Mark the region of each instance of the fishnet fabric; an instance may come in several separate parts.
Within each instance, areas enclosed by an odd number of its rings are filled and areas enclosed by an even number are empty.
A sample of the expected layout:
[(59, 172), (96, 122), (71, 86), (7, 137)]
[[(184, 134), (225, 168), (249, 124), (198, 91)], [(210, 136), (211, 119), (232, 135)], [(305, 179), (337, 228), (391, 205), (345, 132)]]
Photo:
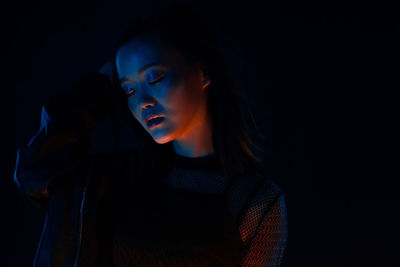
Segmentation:
[(206, 172), (198, 170), (190, 170), (178, 168), (172, 168), (172, 169), (167, 178), (162, 181), (167, 184), (174, 187), (188, 190), (198, 192), (214, 194), (224, 192), (229, 182), (229, 180), (225, 177), (216, 173), (210, 172)]
[[(175, 169), (171, 171), (169, 175), (162, 181), (167, 187), (152, 187), (153, 194), (145, 197), (140, 196), (137, 198), (145, 202), (145, 208), (140, 211), (132, 206), (132, 211), (138, 214), (146, 214), (139, 218), (135, 217), (130, 229), (124, 229), (129, 222), (129, 218), (119, 226), (118, 238), (113, 240), (113, 266), (234, 266), (239, 261), (238, 256), (240, 249), (240, 239), (238, 234), (232, 234), (231, 227), (233, 221), (227, 215), (223, 215), (223, 195), (216, 193), (224, 190), (225, 178), (214, 171), (208, 171)], [(136, 227), (144, 226), (143, 232)], [(177, 197), (169, 198), (176, 193)], [(128, 195), (124, 192), (120, 191), (122, 195)], [(133, 199), (132, 203), (139, 203)], [(224, 231), (219, 227), (225, 227)]]
[(247, 244), (256, 233), (260, 224), (262, 219), (266, 216), (266, 212), (270, 209), (280, 192), (279, 188), (270, 182), (263, 183), (263, 185), (251, 201), (249, 207), (244, 211), (244, 215), (241, 223), (239, 227), (239, 231), (242, 238), (244, 244)]
[(249, 245), (246, 253), (242, 261), (241, 266), (280, 266), (280, 264), (284, 254), (284, 250), (286, 246), (287, 238), (287, 218), (285, 202), (283, 195), (281, 195), (275, 201), (271, 208), (264, 217), (261, 224), (258, 228), (256, 234)]
[[(229, 266), (279, 266), (286, 246), (287, 233), (286, 210), (284, 199), (279, 187), (267, 180), (262, 184), (261, 188), (257, 188), (252, 198), (244, 209), (237, 230), (240, 235), (242, 248), (241, 263)], [(113, 248), (114, 266), (227, 266), (212, 257), (205, 257), (200, 247), (191, 250), (179, 249), (172, 247), (152, 244), (147, 246), (143, 244), (138, 248), (134, 248), (117, 240), (113, 240)], [(209, 194), (221, 194), (226, 191), (229, 180), (218, 172), (176, 168), (176, 166), (162, 182), (166, 185), (188, 191)], [(234, 206), (242, 200), (243, 195), (241, 186), (232, 188), (233, 196), (227, 206)], [(196, 254), (196, 249), (201, 253)]]
[(134, 249), (126, 244), (117, 240), (113, 240), (113, 246), (117, 248), (113, 250), (113, 258), (116, 259), (113, 266), (124, 267), (137, 266), (172, 267), (184, 267), (188, 266), (198, 267), (202, 266), (207, 267), (214, 267), (226, 266), (223, 261), (211, 254), (204, 256), (204, 251), (185, 248), (161, 246), (157, 246), (153, 244), (143, 245)]

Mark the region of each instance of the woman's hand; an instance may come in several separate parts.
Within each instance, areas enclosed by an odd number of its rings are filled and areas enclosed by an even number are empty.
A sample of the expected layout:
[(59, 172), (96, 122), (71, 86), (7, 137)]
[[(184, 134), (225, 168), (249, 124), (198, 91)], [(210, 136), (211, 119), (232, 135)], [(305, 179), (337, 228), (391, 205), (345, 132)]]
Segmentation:
[(96, 127), (117, 105), (120, 95), (117, 89), (114, 88), (110, 80), (106, 75), (97, 73), (88, 73), (75, 82), (71, 88), (63, 91), (54, 93), (45, 104), (45, 107), (50, 117), (56, 121), (58, 125), (64, 128), (75, 131), (87, 133)]

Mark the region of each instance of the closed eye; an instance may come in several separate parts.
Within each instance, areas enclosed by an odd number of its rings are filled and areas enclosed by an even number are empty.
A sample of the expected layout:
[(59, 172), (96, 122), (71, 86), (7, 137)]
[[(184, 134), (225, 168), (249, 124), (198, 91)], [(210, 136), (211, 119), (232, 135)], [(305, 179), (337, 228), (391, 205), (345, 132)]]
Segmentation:
[(124, 87), (123, 90), (127, 96), (131, 96), (136, 90), (132, 87)]
[(130, 96), (137, 90), (133, 89), (130, 89), (127, 93), (128, 96)]
[(165, 72), (162, 72), (153, 79), (147, 81), (148, 84), (154, 84), (160, 82), (165, 76)]

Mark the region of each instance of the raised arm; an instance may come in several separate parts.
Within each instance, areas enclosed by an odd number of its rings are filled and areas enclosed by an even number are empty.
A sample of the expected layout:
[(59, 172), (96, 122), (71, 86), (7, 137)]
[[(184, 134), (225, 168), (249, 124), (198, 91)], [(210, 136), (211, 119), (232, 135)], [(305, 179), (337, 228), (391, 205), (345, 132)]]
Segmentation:
[(18, 149), (14, 176), (14, 180), (20, 190), (43, 209), (47, 209), (47, 200), (51, 192), (65, 179), (74, 179), (71, 175), (74, 169), (83, 162), (87, 151), (89, 136), (90, 132), (115, 105), (111, 84), (106, 76), (99, 74), (88, 74), (76, 82), (71, 90), (55, 93), (42, 107), (40, 128), (25, 147)]

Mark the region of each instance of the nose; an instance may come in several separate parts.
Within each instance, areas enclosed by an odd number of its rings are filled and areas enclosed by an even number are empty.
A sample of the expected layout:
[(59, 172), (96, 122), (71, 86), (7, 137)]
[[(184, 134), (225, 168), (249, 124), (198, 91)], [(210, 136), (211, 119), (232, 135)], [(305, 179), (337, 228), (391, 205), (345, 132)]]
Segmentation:
[(155, 105), (155, 99), (151, 96), (147, 94), (143, 94), (139, 101), (139, 104), (141, 110), (142, 110), (146, 109)]

